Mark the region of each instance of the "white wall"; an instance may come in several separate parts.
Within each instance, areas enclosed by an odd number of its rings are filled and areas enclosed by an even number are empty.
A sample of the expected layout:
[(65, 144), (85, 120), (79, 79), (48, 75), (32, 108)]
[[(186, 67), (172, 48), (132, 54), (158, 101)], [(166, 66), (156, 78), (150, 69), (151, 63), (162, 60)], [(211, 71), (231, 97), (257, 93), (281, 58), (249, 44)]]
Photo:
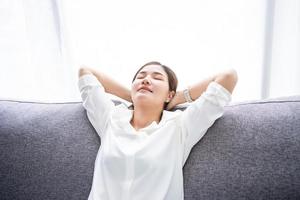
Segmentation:
[(196, 82), (214, 73), (234, 67), (238, 72), (240, 78), (233, 96), (233, 101), (239, 101), (260, 98), (263, 47), (265, 7), (265, 1), (240, 1), (236, 0), (222, 1), (215, 0), (205, 1), (181, 1), (167, 0), (141, 1), (137, 0), (127, 1), (115, 1), (90, 1), (88, 5), (82, 1), (70, 1), (66, 3), (68, 21), (70, 25), (70, 35), (75, 63), (84, 63), (107, 72), (129, 87), (131, 79), (138, 67), (151, 60), (157, 60), (174, 69), (179, 79), (179, 89)]
[[(16, 0), (1, 0), (0, 5), (0, 56), (1, 60), (0, 87), (0, 99), (16, 99), (55, 102), (74, 101), (81, 101), (77, 85), (77, 71), (80, 64), (85, 64), (105, 72), (129, 87), (134, 74), (139, 67), (149, 61), (156, 60), (174, 69), (179, 79), (179, 90), (213, 74), (231, 68), (238, 70), (239, 81), (233, 94), (233, 101), (242, 101), (262, 98), (263, 88), (267, 89), (268, 97), (274, 97), (300, 94), (299, 71), (300, 36), (299, 32), (300, 10), (299, 1), (295, 0), (249, 0), (192, 0), (186, 1), (172, 0), (154, 0), (150, 1), (136, 0), (125, 1), (119, 0), (102, 1), (94, 0), (28, 0), (24, 1)], [(274, 15), (267, 14), (270, 2), (274, 3)], [(270, 46), (266, 45), (266, 37), (271, 33)], [(262, 74), (266, 68), (267, 74)], [(271, 79), (266, 80), (265, 75)], [(268, 27), (273, 20), (273, 25)]]

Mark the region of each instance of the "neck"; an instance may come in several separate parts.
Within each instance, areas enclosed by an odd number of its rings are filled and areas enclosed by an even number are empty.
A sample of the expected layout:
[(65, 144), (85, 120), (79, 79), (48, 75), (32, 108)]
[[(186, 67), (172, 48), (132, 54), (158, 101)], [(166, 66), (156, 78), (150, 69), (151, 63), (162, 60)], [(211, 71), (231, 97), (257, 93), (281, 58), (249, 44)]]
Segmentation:
[(162, 113), (162, 109), (159, 109), (151, 107), (141, 107), (136, 105), (135, 104), (132, 118), (130, 122), (133, 127), (137, 130), (138, 130), (145, 127), (149, 125), (154, 121), (156, 121), (156, 123), (159, 123)]

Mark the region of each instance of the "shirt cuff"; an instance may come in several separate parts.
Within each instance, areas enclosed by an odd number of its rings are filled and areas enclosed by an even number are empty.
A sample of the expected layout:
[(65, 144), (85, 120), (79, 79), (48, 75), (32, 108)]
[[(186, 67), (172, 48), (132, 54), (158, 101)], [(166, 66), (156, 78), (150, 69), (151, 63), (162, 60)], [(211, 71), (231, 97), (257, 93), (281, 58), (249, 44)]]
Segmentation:
[(78, 80), (78, 87), (80, 91), (86, 86), (88, 85), (91, 86), (101, 86), (99, 87), (103, 88), (103, 86), (97, 78), (92, 74), (84, 74), (86, 75), (82, 75)]
[[(213, 103), (223, 106), (227, 105), (232, 99), (232, 96), (230, 92), (220, 84), (214, 81), (212, 81), (208, 86), (205, 93), (206, 93), (206, 97), (207, 97), (214, 102)], [(216, 98), (210, 98), (213, 96), (218, 97)]]

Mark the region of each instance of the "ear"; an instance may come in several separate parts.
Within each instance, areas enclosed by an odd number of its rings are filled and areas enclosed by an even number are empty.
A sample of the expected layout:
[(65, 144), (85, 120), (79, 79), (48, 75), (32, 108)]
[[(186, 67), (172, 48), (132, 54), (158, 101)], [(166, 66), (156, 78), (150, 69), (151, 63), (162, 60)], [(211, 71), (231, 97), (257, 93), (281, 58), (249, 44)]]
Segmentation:
[(166, 102), (167, 103), (169, 103), (172, 99), (176, 93), (174, 92), (176, 91), (169, 91), (168, 96)]

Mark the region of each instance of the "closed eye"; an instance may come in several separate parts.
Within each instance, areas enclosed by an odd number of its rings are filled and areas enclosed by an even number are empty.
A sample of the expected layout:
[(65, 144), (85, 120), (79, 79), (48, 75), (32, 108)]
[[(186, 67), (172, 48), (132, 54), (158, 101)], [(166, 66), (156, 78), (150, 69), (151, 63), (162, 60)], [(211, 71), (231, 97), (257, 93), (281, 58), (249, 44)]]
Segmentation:
[[(165, 80), (161, 77), (154, 77), (154, 79), (159, 80)], [(140, 79), (144, 78), (144, 76), (137, 76), (136, 79)]]

